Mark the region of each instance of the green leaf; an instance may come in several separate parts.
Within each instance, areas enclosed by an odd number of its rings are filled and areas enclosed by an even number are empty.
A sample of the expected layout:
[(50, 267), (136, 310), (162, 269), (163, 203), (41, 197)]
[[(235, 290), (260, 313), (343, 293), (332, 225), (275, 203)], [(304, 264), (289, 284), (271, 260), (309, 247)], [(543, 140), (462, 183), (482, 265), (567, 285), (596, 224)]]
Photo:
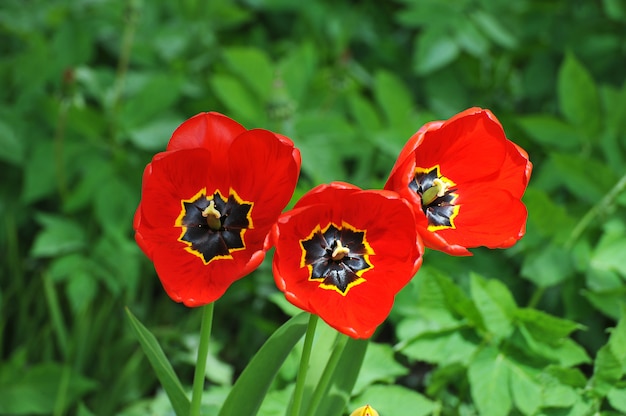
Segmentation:
[(626, 279), (626, 263), (623, 258), (623, 254), (626, 253), (626, 237), (621, 236), (608, 233), (605, 233), (596, 247), (592, 256), (590, 266), (595, 269), (601, 271), (614, 271)]
[(132, 219), (135, 210), (139, 202), (139, 197), (125, 182), (115, 177), (111, 177), (104, 183), (99, 186), (98, 191), (94, 197), (94, 216), (104, 230), (111, 233), (121, 235), (127, 235), (129, 226), (125, 221), (120, 221), (120, 219)]
[(557, 90), (559, 105), (562, 114), (570, 123), (581, 128), (587, 135), (589, 139), (600, 130), (600, 101), (598, 91), (593, 79), (587, 70), (577, 59), (573, 54), (568, 53), (560, 68), (557, 83)]
[(55, 257), (51, 262), (48, 271), (48, 275), (53, 282), (60, 282), (69, 279), (75, 271), (86, 271), (95, 267), (88, 257), (78, 253), (73, 253), (67, 255)]
[(600, 200), (613, 186), (617, 182), (618, 178), (612, 169), (598, 160), (586, 158), (576, 155), (561, 154), (553, 153), (550, 157), (549, 164), (556, 168), (556, 173), (562, 182), (571, 193), (588, 203), (593, 204)]
[(168, 396), (174, 410), (177, 416), (186, 416), (189, 412), (190, 402), (184, 391), (180, 382), (171, 365), (153, 334), (136, 318), (127, 307), (126, 311), (133, 330), (157, 377)]
[(575, 220), (568, 215), (564, 205), (556, 203), (547, 193), (536, 188), (529, 187), (524, 195), (524, 200), (528, 210), (528, 218), (526, 238), (533, 236), (543, 236), (554, 240), (555, 243), (564, 243), (567, 239), (575, 224)]
[(25, 141), (20, 141), (11, 127), (6, 123), (0, 120), (0, 159), (19, 166), (23, 161), (24, 157), (24, 145)]
[(94, 277), (93, 272), (89, 272), (84, 270), (75, 271), (67, 283), (66, 292), (74, 313), (78, 314), (82, 312), (91, 305), (97, 293), (98, 289), (97, 281)]
[(449, 21), (450, 17), (457, 17), (462, 10), (461, 8), (464, 2), (418, 1), (410, 0), (404, 0), (400, 3), (406, 3), (407, 8), (398, 12), (397, 19), (401, 25), (411, 27), (418, 27), (430, 25), (440, 26)]
[(116, 175), (110, 160), (99, 155), (94, 154), (87, 157), (81, 157), (81, 170), (76, 184), (63, 202), (63, 211), (69, 214), (73, 214), (88, 206), (91, 207), (101, 185)]
[(608, 290), (604, 290), (596, 292), (587, 290), (583, 290), (582, 293), (585, 297), (593, 306), (604, 314), (614, 319), (619, 319), (621, 308), (626, 302), (626, 286), (622, 284), (622, 285), (614, 289)]
[(559, 119), (551, 115), (538, 114), (519, 117), (517, 121), (530, 137), (538, 144), (549, 148), (553, 148), (561, 150), (575, 150), (580, 148), (582, 140), (581, 134), (578, 128)]
[(509, 381), (509, 385), (515, 406), (526, 415), (534, 415), (541, 403), (540, 401), (542, 394), (542, 387), (537, 379), (538, 371), (514, 361), (509, 361), (509, 368), (510, 374)]
[(520, 345), (522, 349), (532, 353), (537, 358), (542, 357), (563, 366), (572, 366), (584, 363), (588, 363), (590, 360), (585, 350), (579, 345), (569, 338), (562, 339), (556, 338), (549, 341), (533, 332), (527, 328), (526, 324), (520, 323), (517, 328), (522, 336), (523, 341)]
[(379, 71), (375, 74), (374, 85), (374, 93), (378, 105), (384, 114), (389, 125), (397, 128), (409, 124), (410, 116), (414, 106), (412, 98), (407, 87), (397, 76), (390, 72), (386, 71)]
[(624, 156), (621, 150), (621, 143), (620, 137), (625, 129), (626, 125), (626, 83), (620, 90), (608, 85), (602, 85), (600, 91), (604, 118), (603, 123), (603, 133), (601, 137), (600, 147), (606, 160), (615, 171), (620, 171), (624, 163)]
[(44, 229), (38, 233), (31, 249), (31, 255), (35, 257), (50, 257), (68, 253), (83, 248), (86, 244), (84, 228), (74, 221), (58, 216), (40, 213), (36, 215), (36, 221), (43, 225)]
[[(332, 381), (329, 389), (324, 399), (316, 411), (316, 416), (339, 415), (344, 410), (351, 396), (358, 376), (364, 364), (364, 360), (369, 342), (368, 340), (349, 339), (342, 353), (341, 357), (332, 377)], [(365, 363), (366, 367), (369, 364)]]
[(595, 359), (594, 368), (594, 373), (590, 381), (594, 391), (596, 391), (600, 396), (605, 396), (615, 383), (620, 380), (623, 374), (622, 364), (610, 347), (610, 345), (604, 345), (598, 352)]
[[(577, 389), (568, 384), (562, 382), (560, 378), (546, 372), (544, 372), (538, 376), (541, 382), (542, 390), (542, 395), (541, 402), (544, 407), (572, 407), (580, 395)], [(586, 382), (586, 378), (580, 373), (579, 374), (582, 378), (583, 387)], [(568, 369), (558, 368), (562, 371), (567, 371), (572, 369)]]
[(55, 158), (55, 163), (52, 162), (51, 155), (58, 155), (59, 152), (54, 148), (51, 140), (42, 141), (40, 140), (32, 142), (32, 153), (26, 155), (25, 162), (24, 182), (22, 190), (21, 198), (24, 203), (31, 203), (54, 193), (56, 190), (57, 181), (60, 168), (65, 168), (60, 166), (62, 159)]
[(396, 361), (393, 348), (389, 345), (385, 344), (370, 342), (365, 354), (364, 363), (359, 373), (353, 393), (358, 394), (364, 390), (364, 388), (376, 382), (383, 382), (392, 383), (398, 377), (408, 374), (408, 369)]
[(626, 5), (623, 1), (617, 0), (603, 0), (603, 6), (604, 10), (608, 17), (614, 20), (619, 21), (626, 21)]
[(610, 389), (607, 395), (607, 398), (612, 407), (622, 412), (626, 413), (626, 388), (621, 388), (614, 387)]
[(556, 285), (566, 280), (572, 275), (573, 269), (571, 256), (569, 251), (555, 244), (550, 244), (540, 250), (530, 253), (524, 260), (521, 272), (522, 276), (536, 284), (539, 287), (545, 288)]
[(544, 373), (556, 379), (560, 383), (569, 386), (577, 388), (584, 388), (587, 383), (587, 379), (580, 369), (576, 368), (567, 368), (556, 366), (551, 365), (546, 367)]
[(71, 405), (80, 397), (91, 390), (96, 389), (97, 383), (76, 373), (68, 367), (51, 362), (45, 362), (29, 368), (23, 368), (18, 372), (11, 374), (10, 382), (0, 384), (0, 414), (22, 415), (43, 414), (52, 414), (59, 411), (59, 406), (63, 407)]
[(153, 152), (164, 151), (173, 132), (183, 121), (180, 117), (164, 115), (139, 126), (131, 130), (129, 134), (131, 142), (139, 149)]
[(231, 75), (221, 74), (217, 74), (212, 76), (210, 80), (211, 86), (219, 98), (227, 107), (233, 117), (244, 120), (248, 123), (261, 123), (265, 118), (264, 107), (260, 100), (254, 96), (251, 90), (245, 86), (238, 79)]
[(446, 307), (458, 316), (467, 320), (470, 324), (481, 327), (484, 325), (480, 310), (474, 302), (467, 296), (465, 292), (450, 279), (442, 274), (437, 274), (436, 279), (446, 299)]
[(470, 384), (472, 397), (481, 415), (490, 416), (504, 416), (510, 413), (512, 406), (512, 398), (509, 389), (509, 369), (503, 354), (499, 353), (496, 348), (488, 347), (479, 352), (474, 358), (470, 364), (468, 370), (468, 376)]
[(273, 333), (250, 361), (234, 385), (220, 411), (219, 416), (235, 416), (256, 414), (277, 372), (289, 353), (304, 334), (307, 327), (308, 313), (301, 313), (288, 321)]
[[(459, 112), (459, 109), (470, 107), (476, 103), (476, 98), (460, 76), (456, 66), (452, 66), (435, 71), (428, 75), (428, 80), (423, 87), (423, 93), (426, 98), (427, 105), (433, 113), (438, 114), (437, 118), (446, 117), (450, 117)], [(428, 121), (434, 120), (432, 118)]]
[(316, 48), (310, 42), (306, 42), (297, 47), (281, 62), (280, 69), (280, 73), (285, 84), (290, 97), (296, 102), (303, 102), (306, 96), (307, 91), (317, 68), (318, 60)]
[[(148, 73), (143, 72), (129, 75), (128, 82), (128, 89), (129, 96), (121, 102), (120, 115), (120, 119), (123, 125), (130, 130), (136, 130), (152, 122), (173, 106), (179, 98), (181, 94), (183, 79), (168, 73)], [(162, 134), (167, 140), (171, 135), (172, 131), (163, 131)]]
[[(342, 117), (338, 113), (318, 112), (304, 114), (297, 118), (295, 129), (298, 136), (302, 138), (298, 143), (302, 156), (302, 170), (312, 177), (313, 182), (319, 183), (332, 181), (345, 176), (344, 157), (358, 149), (360, 157), (367, 148), (367, 143), (360, 142), (357, 146), (353, 139), (355, 133), (352, 126)], [(323, 125), (324, 129), (319, 128)]]
[(252, 89), (263, 104), (268, 101), (272, 88), (274, 76), (274, 70), (273, 65), (266, 54), (262, 50), (250, 47), (231, 47), (224, 50), (224, 57), (227, 64), (233, 72), (241, 77), (248, 87)]
[(445, 32), (436, 28), (428, 28), (419, 34), (415, 44), (416, 49), (414, 56), (413, 68), (418, 75), (425, 75), (433, 72), (446, 66), (456, 59), (460, 52), (460, 48), (456, 40)]
[[(367, 100), (360, 95), (356, 94), (351, 94), (349, 98), (349, 102), (351, 114), (355, 119), (360, 129), (361, 129), (370, 133), (381, 128), (381, 122), (378, 114), (371, 102)], [(386, 93), (382, 92), (380, 93), (384, 94)]]
[(477, 344), (468, 339), (467, 335), (458, 329), (443, 332), (431, 333), (427, 333), (413, 339), (408, 342), (400, 350), (403, 354), (412, 359), (440, 365), (448, 365), (454, 363), (462, 363), (467, 364), (478, 348)]
[(516, 47), (518, 43), (516, 38), (507, 30), (505, 26), (501, 24), (497, 18), (483, 11), (477, 10), (471, 13), (470, 17), (483, 32), (493, 41), (499, 45), (506, 48), (512, 49)]
[(539, 341), (552, 344), (560, 342), (562, 338), (569, 336), (572, 332), (584, 328), (582, 325), (576, 322), (557, 317), (535, 309), (525, 308), (520, 308), (515, 313), (515, 317), (519, 322), (523, 322), (529, 330)]
[(285, 416), (286, 414), (285, 408), (287, 409), (292, 398), (295, 386), (295, 383), (281, 390), (271, 390), (266, 396), (259, 410), (258, 415), (261, 416)]
[(620, 291), (623, 289), (623, 280), (615, 271), (608, 269), (601, 269), (591, 266), (586, 275), (586, 284), (588, 289), (601, 295), (601, 294), (617, 290)]
[(380, 415), (398, 415), (409, 414), (412, 416), (424, 416), (436, 413), (439, 409), (440, 405), (432, 401), (415, 391), (399, 385), (372, 385), (360, 395), (352, 400), (351, 410), (368, 404), (378, 411)]
[(468, 53), (477, 57), (486, 57), (489, 51), (490, 43), (483, 33), (477, 28), (476, 24), (468, 19), (461, 19), (456, 26), (456, 35), (455, 37), (460, 47)]
[(594, 372), (592, 377), (590, 383), (594, 390), (602, 396), (606, 396), (609, 391), (623, 376), (626, 365), (626, 308), (622, 305), (622, 316), (617, 325), (611, 332), (608, 342), (598, 351), (594, 365)]
[[(407, 287), (407, 291), (413, 289), (411, 294), (404, 290), (399, 294), (394, 311), (398, 306), (405, 315), (418, 315), (420, 319), (413, 319), (413, 323), (424, 330), (412, 333), (413, 337), (422, 332), (430, 332), (458, 327), (460, 321), (467, 320), (471, 325), (482, 326), (482, 318), (478, 310), (462, 289), (455, 284), (450, 278), (432, 267), (425, 265)], [(430, 321), (425, 326), (423, 321)]]
[(495, 337), (499, 339), (504, 338), (510, 335), (513, 329), (512, 322), (512, 318), (517, 307), (513, 298), (508, 289), (500, 281), (494, 280), (486, 280), (478, 275), (472, 273), (470, 282), (471, 296), (482, 317), (484, 323), (488, 331)]

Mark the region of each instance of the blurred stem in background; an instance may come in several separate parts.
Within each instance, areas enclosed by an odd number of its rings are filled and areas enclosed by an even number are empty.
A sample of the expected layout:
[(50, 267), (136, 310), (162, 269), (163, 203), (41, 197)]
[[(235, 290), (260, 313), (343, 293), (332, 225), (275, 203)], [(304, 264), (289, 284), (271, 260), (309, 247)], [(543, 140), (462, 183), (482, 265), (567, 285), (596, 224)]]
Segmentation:
[(111, 117), (110, 124), (110, 138), (113, 144), (117, 142), (118, 126), (119, 121), (117, 116), (121, 105), (126, 75), (129, 67), (134, 39), (138, 21), (140, 4), (138, 0), (126, 0), (125, 9), (125, 23), (120, 52), (117, 65), (115, 82), (110, 104)]

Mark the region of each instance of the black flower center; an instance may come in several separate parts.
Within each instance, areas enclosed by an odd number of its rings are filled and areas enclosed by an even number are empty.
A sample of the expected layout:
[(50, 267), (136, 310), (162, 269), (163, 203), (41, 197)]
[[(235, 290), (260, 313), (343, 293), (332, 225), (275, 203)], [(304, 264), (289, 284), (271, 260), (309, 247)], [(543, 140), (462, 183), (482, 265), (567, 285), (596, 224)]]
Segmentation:
[(374, 266), (369, 261), (369, 256), (375, 254), (365, 238), (365, 231), (356, 229), (344, 222), (341, 227), (330, 223), (324, 230), (318, 226), (306, 239), (300, 241), (303, 251), (301, 262), (302, 267), (307, 266), (310, 272), (309, 281), (320, 282), (319, 288), (334, 290), (345, 296), (350, 288), (364, 282), (363, 274)]
[(445, 229), (455, 229), (454, 220), (460, 210), (460, 205), (454, 203), (459, 195), (456, 192), (455, 183), (446, 177), (441, 175), (439, 166), (437, 165), (428, 169), (416, 168), (414, 178), (409, 184), (409, 188), (420, 195), (422, 203), (422, 210), (426, 216), (428, 221), (428, 231), (435, 231)]
[(244, 235), (247, 229), (252, 229), (252, 221), (250, 215), (253, 204), (249, 202), (244, 201), (231, 189), (227, 199), (218, 191), (209, 196), (205, 195), (207, 190), (203, 189), (190, 199), (181, 201), (181, 212), (174, 225), (183, 228), (178, 240), (187, 244), (186, 250), (202, 259), (205, 264), (217, 259), (232, 258), (231, 252), (245, 249)]

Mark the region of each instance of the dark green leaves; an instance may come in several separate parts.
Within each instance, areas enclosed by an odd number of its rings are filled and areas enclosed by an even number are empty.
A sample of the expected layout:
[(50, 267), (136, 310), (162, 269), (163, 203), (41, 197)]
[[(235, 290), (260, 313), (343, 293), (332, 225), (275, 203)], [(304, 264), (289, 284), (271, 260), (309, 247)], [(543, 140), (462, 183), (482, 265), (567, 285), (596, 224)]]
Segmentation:
[(11, 374), (10, 370), (18, 370), (11, 365), (5, 365), (0, 373), (0, 413), (16, 415), (31, 415), (60, 414), (84, 395), (98, 387), (97, 382), (82, 377), (69, 367), (54, 363), (45, 363), (26, 369), (22, 368)]
[(567, 54), (565, 59), (560, 69), (558, 79), (558, 93), (559, 105), (562, 115), (573, 125), (578, 127), (590, 137), (599, 132), (600, 124), (600, 105), (598, 92), (594, 82), (590, 74), (572, 54)]
[[(348, 412), (368, 401), (383, 414), (474, 414), (573, 415), (626, 413), (626, 381), (623, 373), (622, 306), (626, 301), (626, 178), (626, 85), (624, 81), (624, 28), (626, 9), (622, 0), (587, 2), (399, 0), (395, 2), (189, 1), (180, 2), (31, 0), (4, 0), (0, 9), (0, 253), (0, 414), (142, 415), (172, 413), (170, 402), (137, 345), (138, 330), (183, 412), (191, 373), (189, 352), (199, 328), (190, 311), (167, 298), (150, 263), (133, 240), (132, 217), (139, 198), (143, 168), (183, 120), (202, 111), (220, 111), (249, 127), (267, 128), (290, 137), (302, 151), (303, 171), (294, 201), (313, 185), (338, 180), (381, 189), (404, 143), (426, 122), (443, 119), (473, 105), (489, 108), (499, 117), (508, 136), (527, 150), (535, 168), (524, 198), (529, 214), (526, 236), (510, 250), (475, 249), (473, 258), (454, 258), (429, 251), (416, 278), (398, 295), (391, 315), (367, 350), (358, 341), (348, 343), (346, 360), (341, 360), (323, 416)], [(275, 288), (269, 263), (228, 290), (217, 313), (214, 359), (227, 369), (208, 376), (204, 411), (218, 413), (239, 373), (288, 314), (298, 313)], [(275, 351), (260, 377), (273, 380), (269, 388), (247, 381), (256, 405), (267, 390), (259, 414), (283, 416), (290, 403), (299, 348), (296, 325), (285, 331), (295, 352)], [(310, 395), (327, 360), (335, 333), (320, 331), (306, 390)], [(138, 322), (128, 326), (123, 305), (150, 319), (151, 329), (171, 361), (170, 367)], [(267, 301), (280, 296), (282, 309)]]

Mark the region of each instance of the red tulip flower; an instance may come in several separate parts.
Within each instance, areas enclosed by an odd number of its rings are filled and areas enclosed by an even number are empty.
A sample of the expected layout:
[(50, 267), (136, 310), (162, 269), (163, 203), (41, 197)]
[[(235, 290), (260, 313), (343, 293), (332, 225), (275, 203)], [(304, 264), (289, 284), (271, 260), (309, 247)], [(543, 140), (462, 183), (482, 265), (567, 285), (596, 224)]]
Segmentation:
[(135, 238), (142, 251), (153, 261), (158, 275), (166, 291), (171, 298), (188, 306), (198, 306), (210, 303), (221, 297), (232, 283), (258, 267), (265, 255), (264, 241), (270, 229), (292, 196), (298, 177), (301, 163), (300, 154), (289, 139), (269, 131), (258, 129), (249, 130), (227, 117), (217, 113), (201, 113), (186, 121), (175, 130), (165, 152), (155, 155), (144, 171), (141, 201), (134, 217)]
[(471, 255), (467, 248), (482, 246), (493, 248), (506, 248), (516, 243), (525, 233), (527, 211), (521, 200), (531, 175), (532, 165), (526, 152), (507, 138), (500, 123), (490, 111), (471, 107), (446, 121), (437, 121), (428, 123), (412, 136), (401, 152), (384, 188), (396, 191), (410, 202), (415, 210), (418, 230), (426, 246), (455, 255)]
[(276, 283), (289, 302), (302, 309), (318, 316), (335, 329), (354, 338), (368, 338), (389, 314), (396, 294), (416, 273), (422, 262), (423, 246), (416, 230), (413, 211), (408, 203), (394, 192), (362, 190), (352, 184), (336, 183), (316, 187), (303, 196), (290, 211), (282, 214), (267, 240), (276, 246), (273, 262), (273, 269)]

